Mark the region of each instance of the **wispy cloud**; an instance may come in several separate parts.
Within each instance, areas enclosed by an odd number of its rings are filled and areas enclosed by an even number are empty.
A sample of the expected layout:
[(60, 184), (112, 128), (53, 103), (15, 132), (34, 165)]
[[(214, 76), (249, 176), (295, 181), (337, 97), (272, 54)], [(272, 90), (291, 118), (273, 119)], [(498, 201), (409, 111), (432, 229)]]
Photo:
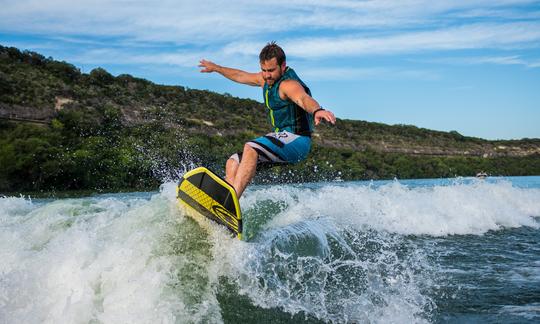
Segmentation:
[(67, 0), (21, 0), (4, 3), (0, 15), (0, 30), (7, 32), (58, 35), (82, 37), (92, 36), (107, 37), (119, 36), (143, 42), (163, 42), (204, 44), (227, 41), (237, 41), (247, 37), (262, 38), (278, 33), (285, 33), (293, 31), (315, 32), (362, 33), (373, 31), (386, 33), (390, 28), (394, 33), (404, 29), (432, 27), (441, 23), (451, 24), (453, 18), (461, 15), (488, 18), (496, 11), (499, 17), (507, 15), (515, 19), (517, 14), (526, 14), (508, 7), (536, 2), (531, 0), (471, 0), (439, 1), (417, 0), (387, 1), (348, 1), (276, 0), (263, 5), (254, 1), (230, 1), (218, 0), (201, 2), (168, 0), (158, 1), (146, 1), (124, 0), (120, 1), (90, 0), (71, 1)]
[[(275, 0), (262, 6), (257, 2), (245, 0), (235, 1), (216, 0), (200, 2), (168, 0), (154, 1), (120, 0), (115, 1), (97, 0), (53, 0), (45, 2), (41, 0), (21, 0), (4, 3), (0, 12), (0, 33), (39, 35), (48, 38), (47, 47), (57, 42), (60, 50), (70, 46), (76, 62), (97, 64), (118, 61), (135, 64), (150, 62), (188, 67), (202, 57), (238, 62), (253, 60), (262, 46), (269, 40), (278, 40), (286, 49), (289, 56), (296, 59), (315, 60), (344, 57), (393, 55), (433, 51), (440, 52), (473, 49), (520, 49), (526, 47), (540, 47), (540, 11), (527, 11), (523, 6), (539, 2), (531, 0), (443, 0), (362, 1), (344, 0), (329, 1), (315, 0)], [(530, 68), (536, 63), (529, 63)]]
[(452, 57), (433, 59), (423, 60), (424, 63), (448, 64), (455, 65), (476, 65), (483, 64), (506, 65), (519, 65), (524, 66), (528, 68), (536, 68), (540, 67), (540, 59), (527, 59), (522, 57), (518, 55), (510, 55), (508, 56), (489, 56), (467, 57)]
[(517, 56), (506, 56), (484, 57), (479, 57), (471, 58), (462, 61), (467, 64), (486, 64), (509, 65), (522, 65), (531, 68), (538, 67), (538, 61), (534, 61), (530, 62), (516, 55)]
[[(428, 70), (418, 70), (398, 68), (380, 67), (362, 68), (346, 67), (342, 68), (310, 67), (303, 69), (301, 75), (307, 80), (317, 80), (323, 78), (328, 81), (331, 80), (337, 81), (352, 80), (395, 80), (399, 79), (431, 81), (440, 79), (440, 76), (437, 72)], [(301, 64), (298, 69), (302, 69)]]
[(540, 68), (540, 60), (534, 60), (536, 61), (530, 62), (529, 61), (528, 66), (532, 68)]
[(365, 55), (398, 54), (410, 52), (473, 49), (491, 48), (506, 49), (514, 47), (522, 47), (528, 43), (536, 44), (540, 39), (540, 23), (535, 22), (531, 23), (509, 23), (497, 25), (491, 24), (478, 24), (428, 31), (401, 33), (395, 35), (379, 37), (335, 37), (296, 39), (287, 41), (288, 52), (293, 55), (311, 57)]

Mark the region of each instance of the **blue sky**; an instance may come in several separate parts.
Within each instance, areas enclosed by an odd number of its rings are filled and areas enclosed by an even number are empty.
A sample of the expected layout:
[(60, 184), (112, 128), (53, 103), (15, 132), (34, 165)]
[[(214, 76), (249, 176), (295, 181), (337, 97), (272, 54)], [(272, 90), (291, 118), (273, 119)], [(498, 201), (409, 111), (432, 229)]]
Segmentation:
[(229, 1), (59, 0), (0, 0), (0, 44), (39, 52), (46, 56), (72, 63), (86, 73), (99, 66), (116, 75), (126, 73), (162, 84), (179, 85), (262, 100), (261, 89), (235, 84), (217, 75), (201, 74), (197, 66), (199, 59), (206, 58), (219, 64), (258, 72), (258, 53), (267, 41), (276, 40), (288, 54), (288, 63), (310, 87), (315, 98), (339, 118), (356, 119), (393, 124), (406, 124), (443, 131), (455, 130), (464, 135), (492, 139), (540, 138), (540, 1), (514, 0), (489, 0), (313, 1)]

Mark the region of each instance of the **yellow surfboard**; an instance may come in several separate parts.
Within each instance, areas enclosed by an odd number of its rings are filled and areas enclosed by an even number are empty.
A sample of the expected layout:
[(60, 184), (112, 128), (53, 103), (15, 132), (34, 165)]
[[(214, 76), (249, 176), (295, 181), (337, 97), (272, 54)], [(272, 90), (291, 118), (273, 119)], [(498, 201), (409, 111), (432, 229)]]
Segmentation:
[(242, 239), (242, 220), (239, 202), (234, 188), (223, 179), (211, 171), (203, 167), (199, 167), (186, 173), (181, 180), (177, 187), (177, 198), (183, 205), (199, 214), (227, 227), (231, 231), (240, 239)]

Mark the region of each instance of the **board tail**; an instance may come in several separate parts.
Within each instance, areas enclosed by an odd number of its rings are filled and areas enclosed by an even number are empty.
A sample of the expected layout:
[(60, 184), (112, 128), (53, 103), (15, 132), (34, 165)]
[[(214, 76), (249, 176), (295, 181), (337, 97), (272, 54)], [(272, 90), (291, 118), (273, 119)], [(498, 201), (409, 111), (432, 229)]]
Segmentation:
[(226, 181), (211, 171), (203, 167), (200, 167), (185, 173), (177, 188), (177, 198), (185, 205), (200, 214), (216, 222), (225, 226), (231, 231), (240, 239), (242, 239), (242, 220), (239, 202), (234, 188)]

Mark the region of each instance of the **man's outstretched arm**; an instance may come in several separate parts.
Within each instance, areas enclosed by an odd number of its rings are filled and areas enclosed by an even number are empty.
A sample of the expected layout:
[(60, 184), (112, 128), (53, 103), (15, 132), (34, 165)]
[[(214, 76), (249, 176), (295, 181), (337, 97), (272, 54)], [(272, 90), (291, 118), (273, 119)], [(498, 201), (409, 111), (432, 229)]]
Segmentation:
[(331, 111), (322, 109), (318, 102), (305, 92), (304, 88), (297, 81), (291, 80), (286, 80), (281, 83), (280, 88), (280, 93), (287, 99), (289, 99), (296, 103), (299, 106), (309, 113), (314, 115), (315, 125), (318, 125), (323, 120), (332, 124), (335, 124), (336, 120), (335, 116)]
[(236, 69), (221, 66), (209, 61), (202, 59), (198, 66), (202, 68), (200, 72), (207, 73), (216, 72), (231, 80), (236, 82), (253, 86), (264, 86), (264, 80), (261, 73), (251, 73)]

